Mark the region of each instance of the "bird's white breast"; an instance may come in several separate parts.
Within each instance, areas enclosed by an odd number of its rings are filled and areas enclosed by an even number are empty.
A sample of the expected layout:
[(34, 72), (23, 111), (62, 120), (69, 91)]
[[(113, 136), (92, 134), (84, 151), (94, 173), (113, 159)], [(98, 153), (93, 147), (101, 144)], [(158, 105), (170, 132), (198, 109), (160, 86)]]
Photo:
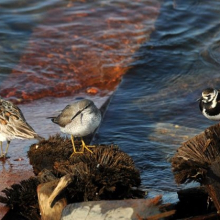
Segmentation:
[(2, 141), (2, 142), (7, 140), (6, 136), (4, 134), (0, 133), (0, 141)]
[(220, 114), (216, 115), (214, 115), (212, 116), (207, 114), (205, 109), (204, 108), (202, 112), (205, 117), (211, 120), (214, 120), (219, 121), (220, 119)]
[(64, 127), (60, 127), (60, 128), (62, 132), (70, 134), (76, 137), (82, 137), (90, 134), (94, 132), (94, 131), (99, 125), (101, 121), (101, 116), (100, 114), (96, 115), (92, 113), (91, 114), (85, 113), (87, 114), (78, 115), (72, 122), (68, 124)]

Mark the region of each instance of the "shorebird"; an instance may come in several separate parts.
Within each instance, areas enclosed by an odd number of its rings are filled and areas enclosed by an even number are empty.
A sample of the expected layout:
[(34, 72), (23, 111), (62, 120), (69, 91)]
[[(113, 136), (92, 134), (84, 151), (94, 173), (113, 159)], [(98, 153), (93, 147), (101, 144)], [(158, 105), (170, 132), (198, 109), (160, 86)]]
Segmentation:
[[(1, 155), (0, 157), (6, 157), (9, 147), (10, 141), (13, 139), (35, 139), (42, 140), (43, 138), (38, 135), (34, 130), (26, 121), (21, 111), (18, 106), (14, 105), (12, 102), (4, 100), (0, 98), (0, 139)], [(4, 154), (2, 144), (3, 141), (7, 141), (7, 144), (6, 149)]]
[(211, 88), (207, 88), (202, 91), (202, 95), (201, 98), (198, 99), (199, 103), (199, 106), (202, 113), (205, 117), (211, 120), (220, 120), (220, 97), (219, 90)]
[[(84, 153), (85, 149), (92, 153), (92, 151), (88, 148), (91, 147), (95, 147), (93, 146), (86, 145), (84, 141), (83, 142), (83, 137), (88, 135), (92, 133), (96, 130), (99, 125), (101, 121), (101, 114), (100, 110), (96, 107), (92, 100), (84, 99), (83, 100), (77, 101), (73, 103), (66, 106), (57, 117), (49, 117), (54, 123), (59, 125), (62, 132), (66, 133), (71, 135), (71, 140), (73, 148), (73, 154), (76, 153)], [(81, 137), (82, 149), (81, 151), (76, 151), (75, 145), (74, 142), (74, 137)]]

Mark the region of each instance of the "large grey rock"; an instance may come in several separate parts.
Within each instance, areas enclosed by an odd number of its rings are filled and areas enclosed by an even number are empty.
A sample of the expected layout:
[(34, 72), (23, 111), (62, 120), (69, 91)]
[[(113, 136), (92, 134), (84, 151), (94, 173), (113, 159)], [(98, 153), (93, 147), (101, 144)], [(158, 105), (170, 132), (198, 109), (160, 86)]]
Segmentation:
[(61, 216), (61, 220), (107, 220), (118, 219), (122, 220), (137, 219), (144, 219), (148, 217), (160, 214), (159, 207), (155, 204), (159, 201), (158, 197), (155, 199), (136, 199), (106, 201), (99, 201), (87, 202), (77, 203), (71, 204), (66, 206), (63, 211)]

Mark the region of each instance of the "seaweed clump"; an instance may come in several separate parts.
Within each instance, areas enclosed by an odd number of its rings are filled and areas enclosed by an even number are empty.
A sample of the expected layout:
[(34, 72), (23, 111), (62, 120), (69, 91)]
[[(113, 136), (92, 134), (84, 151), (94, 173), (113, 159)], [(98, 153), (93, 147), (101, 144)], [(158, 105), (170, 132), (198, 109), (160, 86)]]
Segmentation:
[(178, 184), (187, 183), (192, 181), (196, 181), (204, 186), (209, 196), (213, 202), (218, 212), (220, 212), (220, 150), (220, 124), (216, 124), (208, 128), (203, 132), (187, 141), (177, 150), (177, 152), (172, 159), (172, 167), (174, 174), (175, 180)]
[[(57, 161), (63, 161), (68, 160), (73, 151), (72, 145), (70, 140), (71, 139), (62, 137), (58, 134), (51, 136), (47, 140), (43, 140), (37, 144), (35, 144), (31, 145), (30, 149), (28, 152), (29, 161), (33, 168), (34, 174), (37, 175), (44, 169), (50, 170), (51, 171), (53, 170), (54, 162)], [(76, 144), (77, 149), (79, 149), (79, 144), (77, 141)]]
[(19, 183), (21, 184), (13, 184), (10, 188), (6, 188), (2, 191), (5, 195), (5, 197), (1, 196), (0, 197), (0, 202), (5, 204), (10, 208), (11, 212), (7, 213), (7, 214), (4, 219), (32, 219), (36, 220), (40, 219), (40, 214), (37, 195), (36, 189), (40, 182), (38, 178), (32, 177), (27, 180), (24, 180)]
[(136, 189), (141, 183), (139, 171), (135, 168), (133, 160), (125, 153), (119, 150), (119, 148), (115, 146), (99, 146), (93, 150), (93, 154), (86, 153), (81, 155), (73, 155), (69, 160), (60, 162), (56, 162), (54, 168), (59, 175), (62, 176), (70, 174), (75, 177), (75, 181), (72, 182), (68, 188), (68, 193), (70, 202), (89, 201), (120, 199), (135, 198), (143, 198), (145, 194), (141, 191)]
[[(0, 202), (4, 203), (12, 209), (19, 213), (27, 219), (39, 219), (34, 216), (39, 216), (39, 205), (37, 199), (37, 186), (42, 183), (51, 182), (59, 183), (59, 179), (66, 176), (70, 176), (70, 183), (63, 188), (62, 192), (68, 203), (90, 201), (137, 198), (144, 198), (145, 193), (137, 188), (140, 186), (141, 181), (139, 172), (135, 167), (134, 163), (130, 156), (123, 152), (116, 145), (100, 145), (92, 148), (93, 152), (92, 154), (87, 151), (82, 154), (72, 154), (72, 145), (70, 139), (56, 135), (51, 137), (47, 140), (43, 140), (37, 144), (33, 144), (28, 152), (28, 156), (36, 177), (23, 181), (19, 184), (15, 184), (11, 188), (3, 191), (6, 195), (6, 197), (0, 197)], [(80, 141), (75, 143), (77, 150), (80, 150)], [(30, 190), (30, 197), (28, 192), (27, 190)], [(30, 211), (33, 206), (34, 211)], [(31, 198), (32, 202), (28, 202)]]
[(172, 167), (174, 174), (175, 180), (178, 184), (187, 183), (192, 181), (196, 181), (202, 183), (200, 184), (205, 184), (208, 172), (214, 164), (220, 162), (220, 123), (215, 125), (208, 128), (203, 132), (201, 134), (197, 135), (184, 143), (182, 145), (177, 151), (177, 152), (172, 159)]

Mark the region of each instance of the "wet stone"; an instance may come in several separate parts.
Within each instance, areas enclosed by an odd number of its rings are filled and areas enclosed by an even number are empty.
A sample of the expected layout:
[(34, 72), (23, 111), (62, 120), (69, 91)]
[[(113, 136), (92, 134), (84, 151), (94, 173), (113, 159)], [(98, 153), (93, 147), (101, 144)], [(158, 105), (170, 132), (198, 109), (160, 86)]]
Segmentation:
[(134, 200), (125, 200), (103, 201), (89, 202), (77, 203), (71, 204), (64, 208), (62, 213), (61, 220), (70, 220), (79, 219), (84, 220), (88, 219), (93, 220), (100, 219), (98, 220), (119, 219), (123, 220), (128, 219), (146, 219), (147, 217), (156, 215), (161, 213), (157, 204), (154, 204), (154, 199), (138, 199)]

